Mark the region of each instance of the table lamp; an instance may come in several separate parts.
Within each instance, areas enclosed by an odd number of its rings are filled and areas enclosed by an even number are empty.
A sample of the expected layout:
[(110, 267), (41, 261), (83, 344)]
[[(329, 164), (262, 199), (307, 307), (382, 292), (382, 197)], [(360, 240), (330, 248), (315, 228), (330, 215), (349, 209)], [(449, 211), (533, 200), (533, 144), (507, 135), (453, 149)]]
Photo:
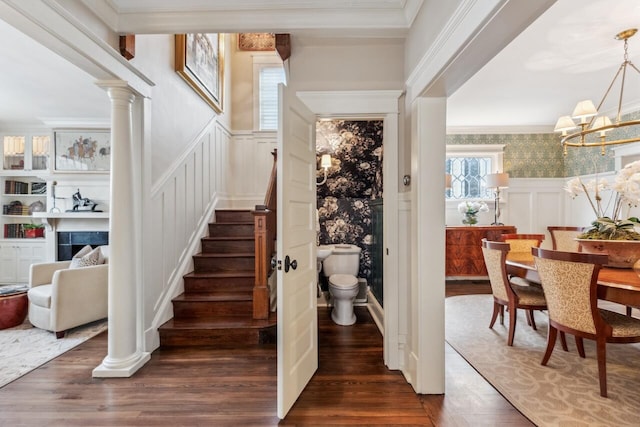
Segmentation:
[(495, 173), (493, 174), (486, 174), (486, 184), (487, 188), (491, 188), (495, 189), (494, 212), (495, 213), (493, 225), (504, 225), (499, 222), (500, 212), (499, 201), (500, 203), (500, 188), (507, 188), (509, 183), (509, 173)]

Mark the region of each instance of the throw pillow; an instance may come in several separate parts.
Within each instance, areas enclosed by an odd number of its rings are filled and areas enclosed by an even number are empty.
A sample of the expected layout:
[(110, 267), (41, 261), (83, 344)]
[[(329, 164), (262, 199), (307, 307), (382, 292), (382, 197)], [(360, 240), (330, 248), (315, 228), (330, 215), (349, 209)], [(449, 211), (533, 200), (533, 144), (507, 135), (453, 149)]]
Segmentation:
[(88, 253), (83, 256), (78, 257), (77, 255), (73, 257), (69, 266), (69, 269), (72, 269), (98, 265), (100, 260), (100, 252), (99, 248), (97, 248), (92, 250)]
[(74, 256), (73, 254), (73, 258), (80, 258), (88, 254), (92, 251), (92, 247), (90, 245), (86, 245), (78, 251)]

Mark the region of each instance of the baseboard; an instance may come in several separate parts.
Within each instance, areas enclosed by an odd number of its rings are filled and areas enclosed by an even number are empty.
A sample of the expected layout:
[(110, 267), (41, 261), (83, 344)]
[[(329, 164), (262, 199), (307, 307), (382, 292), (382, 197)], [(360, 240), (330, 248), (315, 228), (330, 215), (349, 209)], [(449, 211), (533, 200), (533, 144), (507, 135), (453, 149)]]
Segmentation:
[(367, 295), (368, 299), (367, 306), (368, 310), (381, 333), (384, 337), (384, 310), (382, 306), (378, 302), (371, 290), (368, 290)]

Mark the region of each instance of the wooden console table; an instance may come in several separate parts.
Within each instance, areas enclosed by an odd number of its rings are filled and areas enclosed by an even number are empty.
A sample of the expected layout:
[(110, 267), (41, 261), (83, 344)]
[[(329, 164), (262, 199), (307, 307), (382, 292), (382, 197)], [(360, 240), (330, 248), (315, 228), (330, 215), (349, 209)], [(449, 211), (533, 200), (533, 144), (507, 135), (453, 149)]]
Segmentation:
[(449, 278), (470, 278), (475, 277), (482, 278), (486, 278), (488, 274), (485, 265), (481, 247), (481, 242), (483, 238), (497, 242), (502, 234), (513, 233), (517, 232), (516, 227), (512, 226), (452, 226), (446, 228), (446, 264), (445, 275)]

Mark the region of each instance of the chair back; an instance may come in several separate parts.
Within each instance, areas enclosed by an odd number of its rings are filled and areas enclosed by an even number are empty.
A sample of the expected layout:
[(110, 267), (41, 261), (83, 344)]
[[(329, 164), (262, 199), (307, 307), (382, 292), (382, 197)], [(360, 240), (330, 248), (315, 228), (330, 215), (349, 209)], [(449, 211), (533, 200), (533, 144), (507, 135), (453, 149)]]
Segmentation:
[(510, 259), (526, 259), (530, 260), (532, 256), (531, 253), (531, 248), (535, 247), (539, 247), (541, 243), (545, 238), (545, 234), (526, 234), (508, 233), (506, 234), (502, 234), (500, 238), (501, 241), (509, 244), (511, 249), (508, 255)]
[(508, 301), (510, 288), (508, 282), (505, 261), (510, 246), (508, 243), (489, 241), (485, 238), (482, 241), (482, 247), (483, 255), (491, 286), (493, 295), (499, 300)]
[(533, 248), (532, 253), (536, 262), (536, 266), (546, 298), (550, 320), (575, 330), (592, 334), (596, 333), (595, 317), (597, 313), (597, 279), (600, 268), (607, 262), (609, 255), (566, 252)]
[(552, 249), (567, 252), (581, 252), (581, 246), (579, 242), (574, 239), (583, 232), (583, 227), (548, 226), (547, 228), (551, 236), (552, 242)]

